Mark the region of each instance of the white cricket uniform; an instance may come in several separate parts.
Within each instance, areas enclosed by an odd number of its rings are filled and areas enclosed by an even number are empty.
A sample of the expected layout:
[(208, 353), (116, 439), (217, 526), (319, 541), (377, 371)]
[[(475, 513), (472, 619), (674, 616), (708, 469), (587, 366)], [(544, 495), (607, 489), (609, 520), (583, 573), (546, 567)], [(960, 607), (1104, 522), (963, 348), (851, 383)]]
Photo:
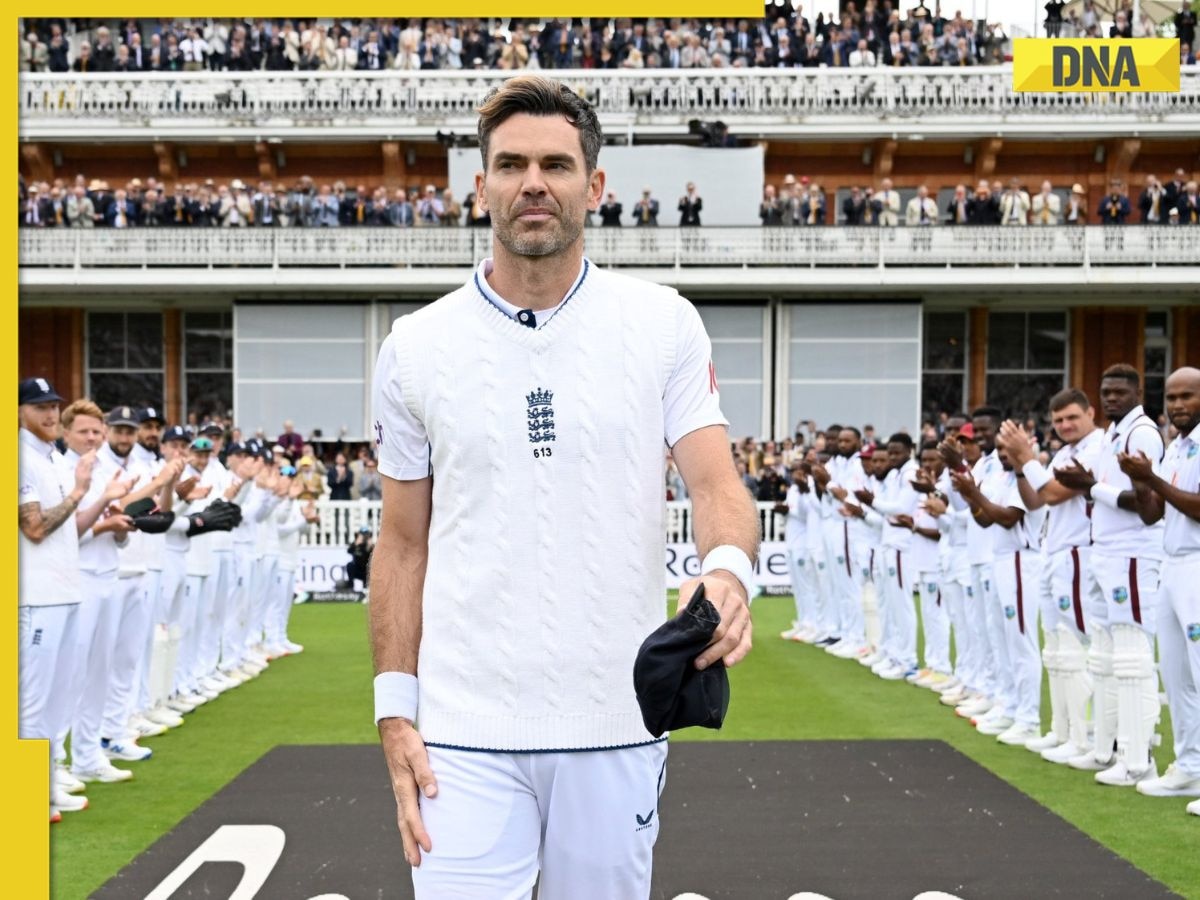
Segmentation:
[(814, 597), (816, 638), (821, 639), (833, 635), (837, 628), (837, 610), (826, 553), (823, 531), (824, 520), (822, 499), (817, 495), (814, 479), (809, 477), (809, 493), (802, 495), (806, 519), (806, 548), (808, 564), (814, 578), (815, 592)]
[(838, 612), (837, 635), (856, 648), (867, 643), (863, 605), (863, 587), (869, 575), (870, 536), (861, 519), (845, 517), (840, 511), (843, 503), (852, 506), (859, 505), (853, 491), (866, 487), (867, 481), (859, 453), (849, 457), (833, 456), (826, 467), (831, 476), (830, 486), (839, 486), (847, 491), (846, 501), (838, 501), (827, 489), (824, 499), (826, 554)]
[[(202, 677), (215, 673), (224, 662), (231, 667), (240, 661), (223, 660), (221, 653), (228, 618), (234, 614), (236, 569), (233, 557), (233, 540), (229, 531), (215, 531), (210, 534), (213, 557), (213, 570), (209, 587), (210, 605), (201, 620), (202, 626), (199, 637), (197, 667)], [(214, 485), (209, 501), (222, 498), (235, 479), (213, 452), (210, 457), (205, 473)]]
[[(670, 446), (697, 428), (724, 425), (709, 341), (695, 308), (670, 289), (597, 269), (585, 260), (574, 285), (556, 310), (523, 315), (490, 290), (487, 259), (466, 286), (397, 322), (381, 349), (373, 389), (381, 474), (394, 479), (421, 479), (435, 472), (423, 609), (418, 722), (439, 781), (439, 797), (421, 806), (435, 848), (412, 873), (418, 899), (455, 896), (528, 897), (540, 868), (542, 900), (648, 897), (659, 792), (665, 772), (666, 741), (647, 734), (629, 676), (640, 642), (663, 620), (665, 523), (663, 442)], [(484, 475), (487, 492), (466, 488)]]
[[(950, 619), (941, 586), (941, 535), (935, 540), (913, 530), (909, 553), (911, 567), (915, 573), (921, 608), (921, 626), (924, 639), (924, 668), (948, 675), (952, 670), (950, 659)], [(913, 516), (914, 529), (939, 531), (937, 520), (925, 510), (923, 503), (919, 504)]]
[[(82, 600), (77, 531), (74, 512), (54, 531), (35, 544), (21, 532), (18, 538), (18, 604), (19, 734), (20, 739), (51, 739), (51, 759), (62, 759), (63, 749), (56, 737), (68, 727), (74, 711), (76, 696), (70, 692), (75, 679), (78, 614)], [(22, 427), (19, 432), (19, 505), (38, 503), (43, 514), (65, 501), (75, 485), (74, 472), (58, 464), (61, 456), (53, 446)], [(54, 778), (49, 781), (53, 795)]]
[[(971, 641), (975, 632), (967, 620), (966, 589), (972, 586), (971, 569), (967, 553), (967, 529), (970, 512), (947, 504), (947, 509), (937, 520), (937, 526), (942, 535), (939, 548), (941, 578), (939, 584), (945, 610), (954, 635), (955, 653), (953, 668), (946, 671), (955, 675), (968, 690), (980, 691), (979, 648)], [(951, 489), (948, 473), (944, 472), (938, 482), (938, 490), (948, 497)]]
[(240, 665), (244, 660), (249, 641), (252, 602), (251, 587), (257, 525), (255, 515), (262, 491), (251, 480), (243, 483), (233, 501), (241, 508), (242, 520), (231, 532), (231, 543), (233, 570), (229, 579), (229, 606), (222, 628), (220, 656), (222, 670), (230, 670)]
[(262, 592), (261, 624), (262, 640), (269, 656), (282, 655), (287, 651), (278, 640), (276, 624), (278, 619), (279, 601), (278, 573), (280, 550), (280, 539), (277, 516), (285, 500), (272, 493), (264, 499), (257, 512), (260, 518), (256, 548), (261, 560), (257, 567), (259, 578), (257, 589)]
[(295, 571), (299, 563), (300, 535), (308, 528), (308, 524), (297, 501), (289, 499), (281, 503), (274, 518), (278, 533), (278, 562), (275, 579), (272, 614), (268, 632), (268, 643), (285, 646), (288, 641), (287, 630), (288, 620), (294, 604)]
[[(1200, 589), (1200, 523), (1168, 503), (1165, 507), (1164, 549), (1167, 554), (1163, 572), (1157, 631), (1161, 673), (1170, 706), (1177, 767), (1192, 777), (1200, 777)], [(1200, 426), (1172, 442), (1158, 471), (1161, 477), (1183, 492), (1200, 493)]]
[(794, 484), (787, 489), (786, 501), (788, 509), (785, 526), (785, 538), (797, 627), (806, 626), (815, 627), (817, 620), (817, 585), (815, 573), (808, 557), (808, 547), (809, 537), (807, 528), (808, 514), (805, 494)]
[(900, 467), (889, 470), (883, 481), (883, 489), (871, 505), (883, 518), (881, 541), (884, 608), (882, 648), (889, 659), (906, 670), (916, 669), (917, 660), (917, 620), (913, 597), (914, 587), (918, 573), (908, 557), (914, 534), (908, 527), (893, 524), (892, 519), (899, 515), (915, 516), (919, 502), (919, 496), (912, 486), (912, 480), (919, 468), (911, 457)]
[(1006, 705), (1004, 712), (1020, 726), (1040, 727), (1041, 656), (1039, 648), (1037, 586), (1041, 569), (1040, 536), (1046, 508), (1029, 512), (1020, 495), (1015, 472), (1005, 471), (993, 481), (996, 493), (988, 499), (999, 506), (1022, 510), (1022, 519), (1010, 529), (996, 524), (991, 525), (994, 553), (993, 566), (998, 604), (1002, 610), (1008, 667), (1012, 681), (1011, 709)]
[[(156, 704), (151, 694), (150, 667), (155, 629), (163, 625), (165, 620), (162, 616), (164, 571), (166, 564), (166, 534), (142, 534), (147, 570), (143, 580), (143, 594), (149, 609), (148, 623), (145, 629), (145, 642), (137, 675), (137, 692), (133, 711), (147, 711)], [(133, 459), (148, 469), (153, 476), (157, 476), (165, 464), (164, 460), (156, 453), (138, 444), (132, 450)]]
[[(215, 590), (217, 565), (212, 541), (214, 532), (196, 535), (189, 540), (186, 558), (186, 586), (181, 617), (182, 633), (176, 671), (175, 687), (178, 693), (196, 693), (201, 678), (209, 673), (203, 670), (200, 662), (203, 633), (211, 614), (213, 602), (212, 595)], [(195, 477), (198, 485), (211, 487), (207, 496), (192, 503), (189, 509), (190, 514), (202, 513), (221, 493), (215, 479), (215, 471), (208, 465), (202, 473), (189, 464), (182, 475), (183, 481)]]

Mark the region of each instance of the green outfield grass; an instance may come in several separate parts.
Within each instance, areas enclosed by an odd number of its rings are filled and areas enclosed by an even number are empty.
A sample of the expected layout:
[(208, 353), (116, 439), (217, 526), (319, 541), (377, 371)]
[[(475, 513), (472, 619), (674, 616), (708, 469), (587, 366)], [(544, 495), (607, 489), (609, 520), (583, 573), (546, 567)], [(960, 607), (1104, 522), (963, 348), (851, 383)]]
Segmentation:
[[(144, 743), (156, 751), (148, 762), (126, 764), (136, 772), (133, 782), (88, 787), (92, 807), (52, 827), (52, 896), (58, 900), (82, 899), (268, 750), (279, 744), (373, 743), (371, 670), (367, 646), (365, 607), (343, 605), (297, 606), (292, 617), (291, 636), (306, 646), (304, 654), (276, 661), (262, 676), (190, 714), (182, 728)], [(733, 698), (725, 728), (719, 733), (692, 729), (671, 740), (942, 739), (1186, 897), (1200, 898), (1200, 818), (1185, 815), (1186, 800), (1146, 798), (1126, 789), (1101, 788), (1086, 774), (1046, 763), (1027, 751), (1005, 747), (979, 734), (939, 703), (934, 693), (902, 683), (881, 681), (853, 662), (836, 659), (814, 648), (778, 639), (792, 613), (791, 598), (765, 597), (755, 601), (756, 648), (747, 660), (731, 672)], [(1171, 760), (1169, 725), (1164, 720), (1160, 768)]]

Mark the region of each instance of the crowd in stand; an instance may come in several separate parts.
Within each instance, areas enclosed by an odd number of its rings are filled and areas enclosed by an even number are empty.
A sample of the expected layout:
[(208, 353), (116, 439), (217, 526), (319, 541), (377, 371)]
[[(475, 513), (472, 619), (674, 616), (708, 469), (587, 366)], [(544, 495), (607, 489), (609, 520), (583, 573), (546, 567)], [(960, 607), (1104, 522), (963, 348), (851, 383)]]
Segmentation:
[[(252, 188), (242, 181), (162, 184), (154, 177), (136, 178), (113, 191), (107, 181), (79, 175), (72, 181), (19, 183), (19, 225), (26, 227), (356, 227), (394, 227), (491, 226), (490, 216), (471, 193), (460, 203), (449, 189), (430, 184), (421, 188), (349, 187), (343, 182), (318, 185), (306, 175), (287, 188), (263, 180)], [(1002, 225), (1121, 224), (1200, 224), (1200, 192), (1196, 180), (1180, 167), (1167, 182), (1147, 174), (1143, 189), (1132, 198), (1124, 182), (1114, 181), (1093, 212), (1088, 210), (1087, 191), (1077, 183), (1065, 197), (1046, 180), (1034, 194), (1019, 180), (979, 182), (973, 192), (961, 183), (943, 208), (924, 184), (905, 203), (889, 178), (882, 179), (878, 189), (854, 186), (832, 210), (822, 187), (807, 177), (786, 176), (780, 186), (767, 183), (757, 213), (763, 226), (843, 225), (862, 226)], [(600, 226), (658, 226), (661, 207), (649, 186), (628, 211), (611, 190), (588, 222)], [(694, 183), (689, 182), (677, 205), (680, 226), (700, 226), (703, 200)]]
[[(757, 68), (915, 66), (963, 66), (1004, 62), (1008, 38), (1001, 24), (971, 21), (958, 10), (948, 17), (938, 3), (931, 11), (923, 1), (904, 11), (889, 0), (850, 1), (838, 18), (819, 14), (811, 20), (798, 5), (767, 6), (760, 19), (401, 19), (197, 19), (100, 21), (53, 19), (25, 20), (19, 34), (21, 71), (80, 72), (294, 71), (385, 70), (691, 68), (753, 67)], [(1064, 37), (1153, 37), (1162, 30), (1146, 10), (1136, 17), (1130, 0), (1124, 0), (1108, 25), (1091, 0), (1064, 16), (1064, 2), (1047, 2), (1046, 34)], [(1180, 38), (1183, 62), (1193, 62), (1195, 17), (1185, 5), (1168, 23)]]

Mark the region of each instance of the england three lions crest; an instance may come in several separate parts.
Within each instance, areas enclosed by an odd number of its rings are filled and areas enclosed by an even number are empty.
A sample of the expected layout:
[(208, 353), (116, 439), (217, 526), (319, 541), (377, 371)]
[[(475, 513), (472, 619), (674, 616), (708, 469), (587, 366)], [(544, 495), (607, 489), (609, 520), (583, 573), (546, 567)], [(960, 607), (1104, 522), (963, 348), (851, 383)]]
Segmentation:
[(553, 399), (553, 390), (538, 388), (526, 395), (527, 403), (527, 421), (530, 443), (538, 443), (550, 442), (555, 441)]

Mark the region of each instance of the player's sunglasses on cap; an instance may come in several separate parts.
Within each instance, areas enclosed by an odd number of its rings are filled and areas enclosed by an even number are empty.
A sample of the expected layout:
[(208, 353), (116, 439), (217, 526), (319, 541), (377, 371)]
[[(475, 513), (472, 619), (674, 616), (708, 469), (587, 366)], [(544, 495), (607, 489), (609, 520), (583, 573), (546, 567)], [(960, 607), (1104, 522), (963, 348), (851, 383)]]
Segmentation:
[(635, 659), (633, 677), (635, 692), (647, 730), (656, 737), (667, 731), (696, 725), (720, 729), (729, 705), (730, 691), (726, 667), (722, 660), (700, 671), (695, 668), (694, 661), (708, 645), (720, 621), (720, 615), (705, 595), (705, 589), (702, 583), (693, 595), (685, 609), (662, 625), (644, 641)]
[(197, 451), (212, 451), (214, 445), (210, 439), (205, 437), (197, 437), (190, 445), (191, 449)]

